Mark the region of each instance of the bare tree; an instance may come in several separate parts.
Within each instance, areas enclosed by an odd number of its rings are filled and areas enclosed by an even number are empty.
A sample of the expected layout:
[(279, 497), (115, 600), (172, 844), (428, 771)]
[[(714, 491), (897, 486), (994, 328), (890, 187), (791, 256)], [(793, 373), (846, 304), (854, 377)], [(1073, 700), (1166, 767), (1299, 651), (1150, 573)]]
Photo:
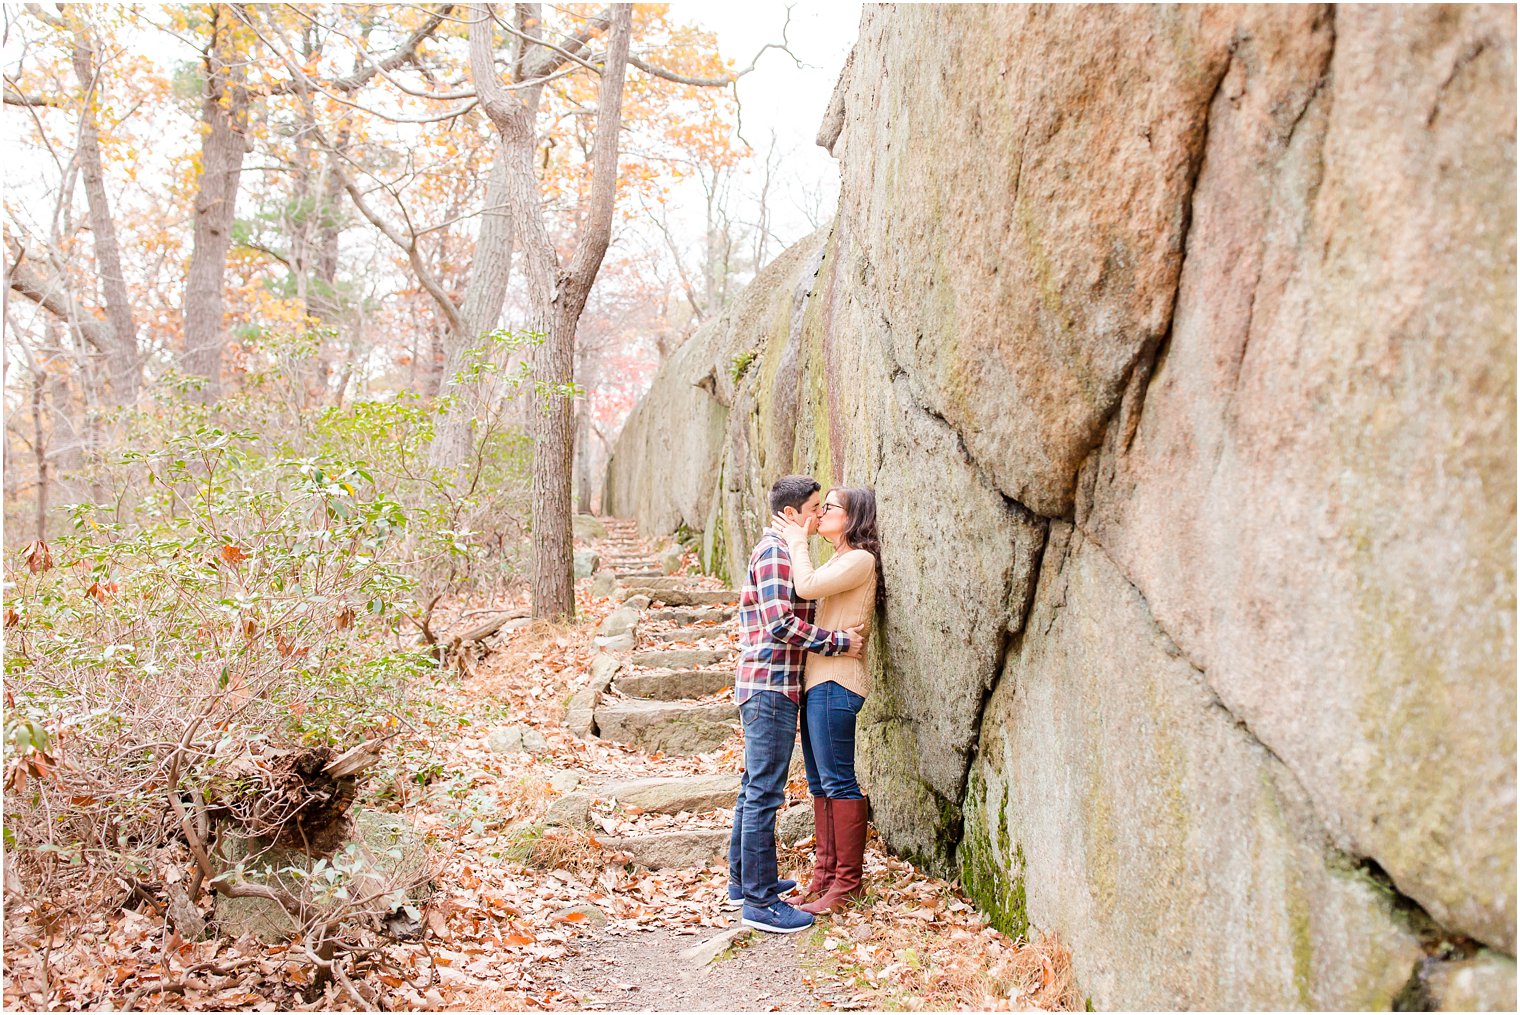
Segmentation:
[(99, 143), (97, 70), (94, 39), (87, 25), (81, 23), (74, 26), (73, 66), (84, 95), (76, 156), (79, 162), (88, 206), (97, 267), (101, 280), (105, 314), (110, 333), (109, 371), (113, 399), (130, 405), (137, 400), (142, 368), (130, 298), (127, 289), (117, 233), (107, 193)]
[[(97, 44), (83, 8), (73, 7), (57, 15), (36, 4), (30, 4), (27, 11), (49, 26), (68, 34), (72, 41), (71, 62), (81, 90), (77, 144), (65, 176), (68, 180), (76, 171), (83, 182), (102, 293), (104, 324), (87, 314), (78, 313), (77, 300), (66, 290), (55, 240), (45, 253), (56, 269), (50, 278), (31, 271), (19, 244), (14, 244), (9, 288), (33, 301), (73, 329), (109, 362), (110, 400), (121, 405), (135, 403), (141, 381), (142, 360), (125, 278), (117, 232), (108, 197), (99, 141)], [(8, 80), (5, 87), (5, 104), (29, 107), (65, 107), (73, 104), (68, 98), (54, 95), (25, 95)]]
[(247, 136), (249, 96), (243, 59), (236, 51), (234, 35), (237, 21), (225, 4), (211, 5), (209, 39), (203, 53), (204, 75), (201, 114), (203, 128), (200, 177), (193, 205), (193, 244), (186, 280), (183, 316), (185, 346), (181, 362), (186, 373), (205, 379), (199, 397), (213, 402), (220, 394), (221, 370), (227, 336), (223, 324), (223, 293), (227, 256), (231, 245), (237, 195), (244, 157), (250, 148)]
[[(546, 402), (530, 421), (534, 439), (532, 498), (534, 533), (530, 575), (534, 617), (554, 618), (574, 616), (571, 540), (571, 474), (574, 433), (572, 392), (576, 327), (609, 243), (616, 182), (622, 93), (628, 60), (631, 5), (613, 5), (606, 16), (608, 45), (601, 69), (588, 208), (568, 266), (561, 267), (544, 223), (538, 175), (534, 163), (536, 131), (533, 105), (503, 87), (496, 74), (492, 52), (490, 7), (478, 4), (470, 33), (471, 68), (481, 105), (500, 134), (508, 172), (507, 199), (521, 239), (533, 328), (546, 335), (535, 361), (536, 384)], [(532, 34), (540, 19), (537, 5), (520, 5), (519, 31), (527, 48), (543, 44)]]

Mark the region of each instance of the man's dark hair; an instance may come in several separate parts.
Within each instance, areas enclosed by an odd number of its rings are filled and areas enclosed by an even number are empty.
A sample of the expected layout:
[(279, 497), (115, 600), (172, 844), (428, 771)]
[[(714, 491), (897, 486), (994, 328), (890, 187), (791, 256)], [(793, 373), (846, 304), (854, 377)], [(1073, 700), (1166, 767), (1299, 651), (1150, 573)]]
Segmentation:
[(809, 475), (789, 475), (779, 479), (771, 486), (769, 495), (770, 509), (773, 514), (781, 512), (786, 507), (800, 510), (811, 495), (820, 490), (820, 483)]

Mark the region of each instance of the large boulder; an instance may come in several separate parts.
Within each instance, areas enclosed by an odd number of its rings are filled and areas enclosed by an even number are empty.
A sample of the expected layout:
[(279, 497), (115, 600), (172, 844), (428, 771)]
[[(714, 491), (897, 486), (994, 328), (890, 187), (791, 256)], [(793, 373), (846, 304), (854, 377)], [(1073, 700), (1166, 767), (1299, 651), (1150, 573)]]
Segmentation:
[[(981, 753), (972, 770), (966, 834), (958, 850), (964, 882), (1007, 932), (1060, 927), (1084, 992), (1140, 1008), (1208, 1008), (1219, 998), (1251, 998), (1260, 1007), (1389, 1009), (1422, 957), (1418, 936), (1406, 923), (1385, 885), (1351, 858), (1332, 850), (1307, 794), (1292, 774), (1219, 704), (1204, 676), (1155, 623), (1144, 599), (1097, 543), (1057, 522), (1030, 621), (1044, 636), (1024, 641), (1010, 658), (984, 715)], [(1156, 954), (1188, 957), (1186, 962), (1154, 962)]]

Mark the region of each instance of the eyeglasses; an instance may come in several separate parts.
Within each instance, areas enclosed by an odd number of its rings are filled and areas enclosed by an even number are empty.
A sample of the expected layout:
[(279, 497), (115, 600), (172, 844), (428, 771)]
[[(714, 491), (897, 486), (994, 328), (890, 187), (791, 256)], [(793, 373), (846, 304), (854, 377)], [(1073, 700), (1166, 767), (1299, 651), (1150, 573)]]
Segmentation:
[(829, 503), (826, 503), (822, 505), (819, 513), (820, 517), (827, 514), (830, 510), (844, 510), (841, 505)]

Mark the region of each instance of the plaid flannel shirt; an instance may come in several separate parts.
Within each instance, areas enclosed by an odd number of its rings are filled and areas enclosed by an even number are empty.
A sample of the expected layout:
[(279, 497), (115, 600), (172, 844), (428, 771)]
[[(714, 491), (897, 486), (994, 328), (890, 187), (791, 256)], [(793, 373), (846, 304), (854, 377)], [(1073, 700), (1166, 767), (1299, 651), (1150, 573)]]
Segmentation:
[(812, 625), (815, 603), (794, 597), (788, 548), (775, 531), (767, 527), (750, 558), (746, 582), (740, 601), (739, 620), (740, 657), (735, 684), (735, 701), (742, 702), (758, 691), (768, 690), (784, 692), (792, 701), (800, 703), (803, 675), (808, 651), (835, 656), (848, 650), (847, 634), (825, 630)]

